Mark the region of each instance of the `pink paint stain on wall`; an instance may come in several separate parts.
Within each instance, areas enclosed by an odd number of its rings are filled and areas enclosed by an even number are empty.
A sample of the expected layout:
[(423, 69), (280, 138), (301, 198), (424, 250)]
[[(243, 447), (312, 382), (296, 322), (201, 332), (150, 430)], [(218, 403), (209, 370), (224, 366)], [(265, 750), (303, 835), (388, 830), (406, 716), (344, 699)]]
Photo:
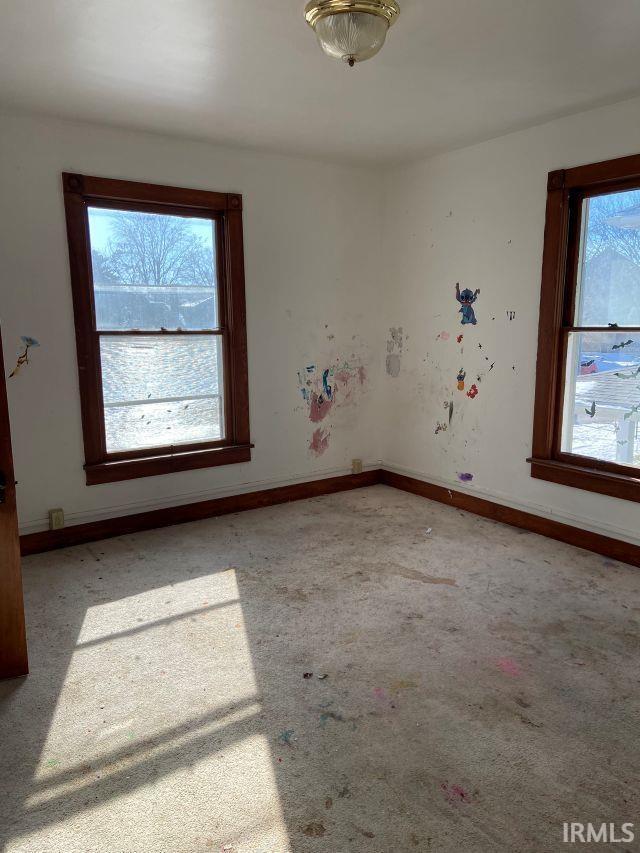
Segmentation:
[(510, 658), (504, 657), (497, 660), (497, 667), (504, 673), (513, 677), (517, 677), (521, 675), (521, 671), (517, 662)]
[(351, 381), (352, 375), (350, 371), (345, 369), (342, 369), (335, 372), (333, 378), (337, 381), (342, 383), (346, 385)]
[(313, 392), (310, 399), (309, 419), (315, 423), (321, 422), (327, 415), (331, 409), (333, 404), (333, 400), (324, 397)]
[(315, 364), (310, 364), (298, 373), (299, 390), (306, 404), (310, 421), (314, 423), (318, 423), (325, 419), (329, 412), (334, 408), (338, 408), (355, 402), (356, 390), (364, 386), (367, 378), (365, 367), (361, 364), (354, 364), (336, 359), (335, 362), (325, 367), (319, 367)]
[(455, 784), (449, 785), (448, 782), (443, 782), (440, 787), (447, 802), (451, 804), (471, 803), (471, 796), (462, 786)]
[(322, 455), (328, 449), (330, 434), (326, 432), (321, 428), (314, 431), (309, 447), (312, 452), (318, 456)]
[(478, 395), (479, 391), (479, 390), (476, 384), (474, 383), (468, 391), (466, 396), (471, 399), (473, 399)]
[(437, 340), (439, 340), (448, 341), (450, 337), (450, 333), (446, 331), (442, 331), (437, 335)]

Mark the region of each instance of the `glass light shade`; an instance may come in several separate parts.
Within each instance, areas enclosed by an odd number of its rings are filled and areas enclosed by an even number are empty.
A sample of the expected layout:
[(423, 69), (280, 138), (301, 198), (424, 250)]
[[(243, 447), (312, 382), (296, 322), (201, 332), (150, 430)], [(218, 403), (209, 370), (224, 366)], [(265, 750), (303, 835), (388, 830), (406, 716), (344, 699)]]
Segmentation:
[(323, 51), (329, 56), (353, 64), (370, 58), (377, 54), (384, 44), (389, 26), (388, 21), (382, 16), (365, 12), (341, 12), (324, 16), (315, 25), (315, 31)]

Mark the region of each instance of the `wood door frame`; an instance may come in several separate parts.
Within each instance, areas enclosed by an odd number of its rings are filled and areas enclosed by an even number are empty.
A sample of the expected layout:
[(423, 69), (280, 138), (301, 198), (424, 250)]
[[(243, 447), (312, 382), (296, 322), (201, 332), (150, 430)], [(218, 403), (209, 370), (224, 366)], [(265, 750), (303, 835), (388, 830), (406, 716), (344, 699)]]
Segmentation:
[(0, 470), (5, 478), (4, 502), (0, 503), (0, 678), (13, 678), (25, 675), (29, 672), (20, 559), (20, 544), (17, 519), (16, 496), (5, 373), (0, 331)]

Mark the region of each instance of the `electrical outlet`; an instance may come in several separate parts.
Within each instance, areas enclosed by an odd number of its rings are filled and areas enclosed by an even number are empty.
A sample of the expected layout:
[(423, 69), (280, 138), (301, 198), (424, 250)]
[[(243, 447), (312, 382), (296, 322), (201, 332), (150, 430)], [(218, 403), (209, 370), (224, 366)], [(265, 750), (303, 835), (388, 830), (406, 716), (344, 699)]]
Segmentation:
[(352, 459), (352, 474), (361, 474), (363, 470), (363, 463), (361, 459)]
[(50, 509), (48, 513), (49, 521), (49, 530), (55, 530), (63, 528), (65, 526), (64, 511), (62, 508), (56, 508), (54, 509)]

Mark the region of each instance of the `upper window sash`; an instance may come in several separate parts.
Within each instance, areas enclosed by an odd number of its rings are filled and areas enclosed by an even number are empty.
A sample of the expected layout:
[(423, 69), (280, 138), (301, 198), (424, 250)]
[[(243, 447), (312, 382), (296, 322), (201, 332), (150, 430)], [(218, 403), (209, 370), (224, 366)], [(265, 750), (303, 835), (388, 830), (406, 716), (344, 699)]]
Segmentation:
[[(168, 206), (160, 212), (156, 204), (151, 211), (143, 204), (129, 205), (100, 201), (87, 205), (93, 288), (94, 327), (101, 332), (116, 331), (219, 331), (223, 329), (220, 305), (221, 281), (225, 273), (220, 262), (222, 257), (223, 217), (215, 212), (186, 211), (182, 208)], [(164, 263), (152, 264), (144, 257), (144, 241), (158, 241), (164, 238), (174, 242), (173, 251), (165, 253)], [(110, 256), (112, 234), (132, 248), (123, 258)], [(185, 303), (186, 294), (191, 296), (185, 311), (179, 311), (179, 302)], [(153, 310), (154, 298), (156, 306), (165, 310)]]

